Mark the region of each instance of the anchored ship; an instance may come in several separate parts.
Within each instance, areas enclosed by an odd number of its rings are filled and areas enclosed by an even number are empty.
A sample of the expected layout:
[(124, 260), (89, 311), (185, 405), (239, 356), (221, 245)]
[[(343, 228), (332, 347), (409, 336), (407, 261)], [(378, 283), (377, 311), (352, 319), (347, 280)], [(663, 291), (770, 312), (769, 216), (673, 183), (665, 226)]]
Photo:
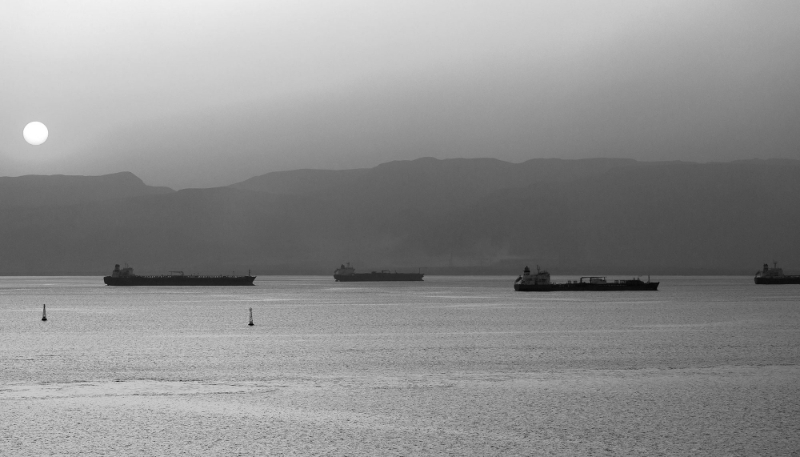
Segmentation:
[(349, 282), (372, 281), (422, 281), (424, 274), (420, 273), (403, 273), (391, 272), (388, 270), (383, 270), (379, 272), (375, 271), (368, 273), (355, 273), (355, 269), (348, 262), (346, 266), (342, 265), (334, 271), (334, 277), (336, 281)]
[(548, 271), (542, 270), (537, 266), (537, 273), (532, 275), (530, 269), (526, 266), (522, 276), (518, 277), (514, 284), (514, 291), (632, 291), (657, 290), (659, 282), (650, 282), (649, 277), (647, 282), (636, 279), (607, 281), (606, 277), (596, 276), (581, 277), (578, 281), (568, 281), (565, 283), (552, 283), (550, 280), (550, 275)]
[(252, 286), (256, 277), (249, 274), (244, 276), (233, 276), (221, 275), (217, 276), (209, 275), (187, 275), (180, 271), (173, 271), (168, 275), (134, 275), (133, 268), (126, 266), (120, 270), (120, 264), (116, 264), (114, 269), (111, 275), (103, 277), (105, 285), (114, 286), (243, 286), (248, 285)]
[(756, 272), (754, 279), (755, 284), (800, 284), (800, 275), (784, 275), (782, 268), (777, 268), (777, 262), (773, 262), (773, 268), (769, 268), (768, 264), (763, 264), (763, 270)]

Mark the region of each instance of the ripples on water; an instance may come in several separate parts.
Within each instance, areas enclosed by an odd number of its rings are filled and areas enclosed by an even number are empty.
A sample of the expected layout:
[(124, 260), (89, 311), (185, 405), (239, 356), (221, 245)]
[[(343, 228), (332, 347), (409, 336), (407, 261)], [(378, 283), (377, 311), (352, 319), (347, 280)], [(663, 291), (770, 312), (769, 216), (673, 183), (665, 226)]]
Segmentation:
[[(254, 287), (182, 288), (178, 287), (106, 288), (100, 278), (72, 277), (0, 278), (0, 449), (1, 455), (238, 455), (272, 454), (379, 455), (447, 454), (466, 455), (800, 455), (800, 286), (755, 286), (750, 277), (663, 278), (659, 292), (595, 293), (514, 293), (513, 278), (433, 276), (420, 283), (338, 284), (328, 277), (260, 277)], [(253, 308), (256, 327), (247, 327), (249, 307)], [(48, 322), (40, 322), (42, 304), (47, 303)]]

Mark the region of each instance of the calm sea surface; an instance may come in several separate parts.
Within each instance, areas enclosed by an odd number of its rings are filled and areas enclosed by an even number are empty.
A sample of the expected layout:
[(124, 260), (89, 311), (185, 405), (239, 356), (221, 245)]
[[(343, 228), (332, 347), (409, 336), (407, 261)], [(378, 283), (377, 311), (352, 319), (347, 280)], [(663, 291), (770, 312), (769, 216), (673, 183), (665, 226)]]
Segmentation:
[[(420, 283), (335, 283), (331, 277), (259, 277), (255, 287), (163, 287), (117, 288), (104, 286), (100, 277), (0, 277), (0, 454), (17, 456), (64, 455), (635, 455), (800, 455), (800, 286), (755, 286), (750, 277), (663, 277), (659, 292), (597, 293), (515, 293), (512, 277), (432, 277)], [(42, 304), (47, 304), (48, 322), (41, 322)], [(256, 326), (246, 326), (251, 306)]]

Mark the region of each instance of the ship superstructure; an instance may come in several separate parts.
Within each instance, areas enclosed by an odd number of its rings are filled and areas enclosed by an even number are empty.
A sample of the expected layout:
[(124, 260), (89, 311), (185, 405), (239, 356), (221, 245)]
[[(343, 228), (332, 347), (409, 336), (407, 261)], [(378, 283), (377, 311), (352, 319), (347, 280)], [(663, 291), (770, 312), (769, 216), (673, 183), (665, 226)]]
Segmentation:
[(756, 272), (754, 279), (755, 284), (800, 284), (800, 275), (785, 275), (782, 268), (777, 268), (777, 262), (773, 262), (773, 268), (770, 268), (768, 264), (763, 264), (763, 269)]

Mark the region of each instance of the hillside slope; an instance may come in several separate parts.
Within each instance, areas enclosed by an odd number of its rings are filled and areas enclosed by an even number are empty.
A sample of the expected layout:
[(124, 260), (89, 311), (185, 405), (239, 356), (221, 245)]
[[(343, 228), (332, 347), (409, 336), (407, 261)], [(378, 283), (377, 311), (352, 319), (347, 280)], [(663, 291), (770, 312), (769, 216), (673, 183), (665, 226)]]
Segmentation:
[(388, 163), (371, 169), (340, 171), (298, 171), (265, 175), (229, 187), (185, 190), (50, 207), (30, 205), (1, 208), (5, 223), (0, 225), (0, 274), (105, 274), (117, 263), (128, 263), (141, 273), (158, 273), (176, 269), (204, 273), (225, 273), (250, 269), (257, 274), (329, 274), (341, 263), (351, 261), (360, 270), (382, 269), (415, 270), (422, 268), (429, 273), (471, 273), (516, 274), (525, 264), (545, 266), (556, 274), (752, 274), (762, 263), (777, 260), (790, 272), (800, 270), (800, 161), (784, 160), (716, 163), (536, 160), (517, 165), (489, 159), (424, 160)]

